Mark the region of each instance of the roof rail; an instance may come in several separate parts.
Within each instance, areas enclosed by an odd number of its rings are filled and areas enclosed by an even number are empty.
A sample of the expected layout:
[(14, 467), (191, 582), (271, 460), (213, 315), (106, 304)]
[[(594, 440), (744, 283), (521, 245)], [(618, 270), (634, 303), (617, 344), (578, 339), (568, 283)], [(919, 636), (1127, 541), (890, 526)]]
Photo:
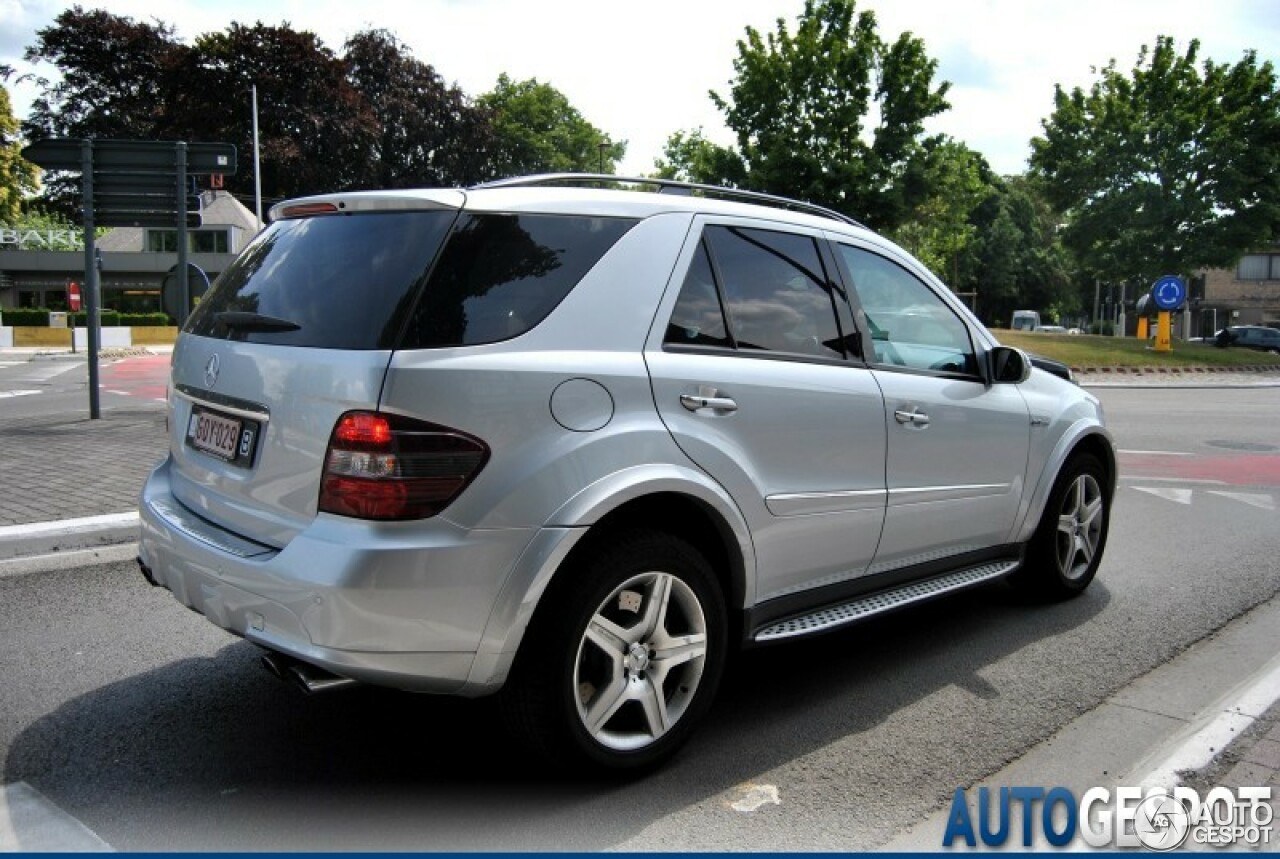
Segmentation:
[(805, 213), (836, 220), (853, 226), (864, 227), (862, 223), (838, 211), (811, 203), (775, 195), (713, 185), (658, 178), (620, 176), (609, 174), (579, 173), (547, 173), (501, 179), (471, 186), (475, 188), (502, 188), (562, 185), (590, 185), (619, 184), (653, 186), (661, 193), (691, 196), (695, 194), (708, 197), (766, 205)]

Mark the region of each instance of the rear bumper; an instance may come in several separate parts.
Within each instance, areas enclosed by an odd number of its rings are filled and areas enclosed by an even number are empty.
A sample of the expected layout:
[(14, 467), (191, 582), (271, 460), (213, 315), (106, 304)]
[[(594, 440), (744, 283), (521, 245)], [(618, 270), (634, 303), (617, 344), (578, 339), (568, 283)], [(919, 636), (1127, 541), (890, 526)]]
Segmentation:
[(322, 514), (285, 547), (267, 547), (221, 528), (180, 504), (170, 492), (168, 459), (155, 469), (141, 493), (139, 559), (156, 584), (170, 590), (177, 600), (228, 631), (346, 678), (415, 691), (477, 695), (497, 689), (506, 673), (486, 671), (483, 680), (468, 682), (483, 640), (503, 642), (502, 652), (519, 640), (519, 629), (492, 630), (490, 621), (500, 598), (527, 599), (512, 593), (511, 580), (527, 547), (549, 537), (538, 529), (465, 530), (440, 519), (401, 523), (373, 523)]

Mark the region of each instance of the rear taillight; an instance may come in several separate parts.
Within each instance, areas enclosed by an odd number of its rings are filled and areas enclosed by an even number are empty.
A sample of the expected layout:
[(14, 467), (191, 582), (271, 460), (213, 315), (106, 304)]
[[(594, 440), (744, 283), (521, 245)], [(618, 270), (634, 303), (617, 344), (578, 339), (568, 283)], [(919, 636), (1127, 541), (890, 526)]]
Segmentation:
[(396, 415), (367, 412), (348, 412), (339, 419), (329, 441), (319, 501), (319, 511), (364, 519), (397, 520), (427, 518), (440, 512), (460, 494), (486, 463), (490, 451), (483, 442), (456, 430)]

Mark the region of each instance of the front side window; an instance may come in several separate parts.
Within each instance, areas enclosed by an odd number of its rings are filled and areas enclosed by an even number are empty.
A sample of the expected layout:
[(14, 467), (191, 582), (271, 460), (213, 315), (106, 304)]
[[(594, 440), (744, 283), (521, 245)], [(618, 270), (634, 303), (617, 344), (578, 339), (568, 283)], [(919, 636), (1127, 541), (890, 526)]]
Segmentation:
[(902, 267), (880, 255), (852, 246), (840, 245), (839, 250), (852, 278), (852, 284), (861, 306), (872, 341), (874, 360), (878, 364), (919, 370), (977, 375), (977, 363), (967, 326), (926, 284)]

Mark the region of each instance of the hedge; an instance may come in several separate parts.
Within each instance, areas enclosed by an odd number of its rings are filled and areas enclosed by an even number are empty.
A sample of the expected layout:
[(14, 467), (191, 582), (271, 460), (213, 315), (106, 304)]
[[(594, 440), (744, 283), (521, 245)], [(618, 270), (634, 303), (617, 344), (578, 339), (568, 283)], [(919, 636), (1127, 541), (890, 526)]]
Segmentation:
[(5, 326), (26, 326), (47, 327), (49, 319), (49, 310), (41, 308), (7, 308), (0, 311), (0, 318)]

